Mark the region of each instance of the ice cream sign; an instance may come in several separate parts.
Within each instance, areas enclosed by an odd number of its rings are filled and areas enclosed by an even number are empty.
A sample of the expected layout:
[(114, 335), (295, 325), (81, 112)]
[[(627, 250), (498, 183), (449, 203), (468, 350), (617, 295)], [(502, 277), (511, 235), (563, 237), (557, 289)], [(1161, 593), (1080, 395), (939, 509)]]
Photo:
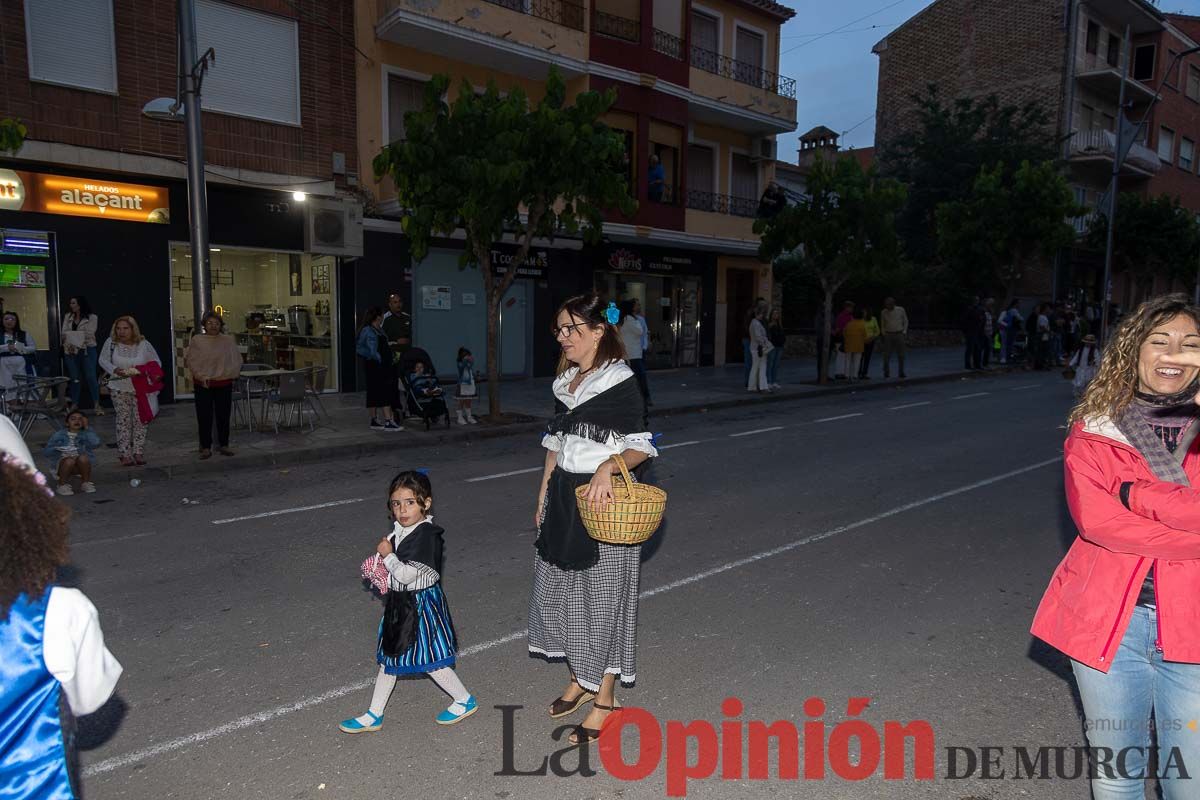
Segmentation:
[(167, 188), (88, 178), (79, 178), (20, 171), (0, 169), (0, 210), (36, 212), (117, 220), (164, 224), (169, 223), (169, 194)]

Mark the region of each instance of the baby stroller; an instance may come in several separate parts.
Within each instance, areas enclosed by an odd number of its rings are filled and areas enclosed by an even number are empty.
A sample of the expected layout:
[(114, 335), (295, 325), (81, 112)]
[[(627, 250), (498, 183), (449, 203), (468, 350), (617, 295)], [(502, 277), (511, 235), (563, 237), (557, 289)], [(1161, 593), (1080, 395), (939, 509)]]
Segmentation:
[(431, 428), (431, 424), (444, 416), (446, 427), (450, 427), (451, 422), (448, 407), (443, 396), (427, 397), (420, 396), (413, 388), (409, 378), (417, 363), (423, 364), (425, 374), (432, 376), (437, 374), (430, 356), (424, 349), (412, 348), (403, 354), (399, 363), (400, 378), (410, 413), (423, 419), (427, 430)]

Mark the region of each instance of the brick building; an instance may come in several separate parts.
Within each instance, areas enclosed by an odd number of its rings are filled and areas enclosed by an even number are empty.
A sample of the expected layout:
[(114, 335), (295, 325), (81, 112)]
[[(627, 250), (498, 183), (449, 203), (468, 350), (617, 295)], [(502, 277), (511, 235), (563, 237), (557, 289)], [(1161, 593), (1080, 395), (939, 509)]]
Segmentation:
[[(357, 0), (357, 45), (364, 54), (357, 75), (359, 160), (366, 165), (382, 146), (403, 136), (403, 113), (421, 102), (423, 84), (435, 73), (451, 75), (451, 102), (465, 80), (480, 89), (493, 79), (502, 92), (519, 85), (534, 104), (542, 98), (548, 68), (555, 65), (567, 82), (568, 101), (584, 91), (616, 88), (617, 100), (604, 122), (624, 135), (631, 162), (630, 183), (639, 205), (632, 219), (614, 215), (605, 222), (603, 245), (588, 248), (562, 237), (539, 245), (504, 302), (502, 372), (509, 375), (552, 374), (557, 358), (556, 345), (545, 333), (556, 305), (569, 294), (593, 288), (612, 300), (640, 299), (650, 328), (649, 367), (692, 366), (742, 360), (743, 315), (758, 296), (771, 297), (772, 270), (757, 260), (758, 239), (751, 230), (761, 193), (774, 174), (775, 136), (795, 129), (795, 82), (778, 74), (780, 26), (795, 13), (771, 0), (552, 0), (419, 3), (402, 0)], [(480, 274), (458, 268), (461, 241), (442, 241), (424, 261), (411, 266), (415, 342), (429, 350), (439, 368), (448, 368), (459, 345), (473, 349), (480, 370), (486, 324)], [(368, 258), (376, 235), (400, 236), (395, 193), (386, 181), (373, 187), (384, 219), (366, 220)], [(648, 165), (653, 155), (663, 168), (662, 190), (651, 188)], [(441, 287), (450, 305), (425, 300)]]
[[(935, 83), (944, 99), (997, 95), (1003, 104), (1040, 103), (1049, 113), (1068, 165), (1068, 176), (1079, 203), (1092, 210), (1105, 199), (1113, 166), (1119, 95), (1122, 79), (1122, 46), (1129, 32), (1130, 57), (1126, 67), (1127, 131), (1132, 131), (1148, 108), (1175, 55), (1200, 42), (1200, 18), (1164, 13), (1144, 0), (1071, 0), (1067, 4), (1048, 0), (938, 0), (880, 41), (873, 50), (880, 57), (876, 142), (881, 148), (914, 125), (912, 95)], [(1200, 213), (1200, 155), (1195, 150), (1200, 137), (1200, 58), (1194, 55), (1177, 61), (1123, 166), (1120, 179), (1120, 190), (1177, 196), (1185, 207)], [(1082, 302), (1099, 301), (1103, 255), (1077, 245), (1058, 259), (1058, 269), (1033, 270), (1022, 290), (1032, 296), (1067, 298)], [(1163, 279), (1137, 287), (1128, 275), (1114, 275), (1113, 302), (1128, 306), (1150, 294), (1170, 288)], [(1087, 218), (1077, 221), (1081, 234), (1086, 228)]]
[[(85, 295), (99, 316), (102, 339), (117, 314), (132, 313), (177, 379), (171, 389), (184, 396), (192, 390), (177, 357), (189, 334), (191, 310), (184, 125), (143, 115), (144, 104), (157, 98), (175, 98), (178, 78), (175, 0), (28, 0), (0, 3), (0, 109), (28, 126), (28, 139), (19, 153), (0, 156), (0, 261), (22, 269), (0, 269), (0, 295), (35, 338), (43, 370), (59, 371), (59, 330), (69, 296)], [(354, 305), (341, 308), (349, 263), (338, 256), (354, 252), (353, 227), (347, 227), (351, 240), (312, 235), (314, 213), (353, 220), (353, 208), (336, 198), (357, 183), (353, 4), (347, 0), (196, 0), (199, 48), (216, 53), (202, 88), (214, 299), (249, 360), (286, 368), (327, 367), (327, 386), (338, 387), (355, 362), (344, 353)]]

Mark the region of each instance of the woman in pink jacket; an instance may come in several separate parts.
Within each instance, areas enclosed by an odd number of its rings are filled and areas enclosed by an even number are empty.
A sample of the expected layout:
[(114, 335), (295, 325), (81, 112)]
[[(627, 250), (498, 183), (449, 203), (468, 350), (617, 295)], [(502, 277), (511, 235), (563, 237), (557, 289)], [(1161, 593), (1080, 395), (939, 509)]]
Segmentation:
[[(1197, 397), (1200, 387), (1200, 311), (1183, 295), (1170, 295), (1148, 301), (1122, 322), (1104, 353), (1098, 372), (1070, 417), (1071, 428), (1064, 450), (1066, 496), (1079, 534), (1052, 577), (1033, 622), (1031, 633), (1070, 657), (1086, 718), (1086, 729), (1090, 747), (1111, 750), (1110, 771), (1100, 768), (1091, 782), (1095, 800), (1143, 797), (1147, 755), (1156, 731), (1160, 780), (1166, 800), (1197, 797), (1200, 790), (1200, 720), (1200, 492), (1200, 451)], [(1181, 780), (1180, 762), (1193, 777)]]

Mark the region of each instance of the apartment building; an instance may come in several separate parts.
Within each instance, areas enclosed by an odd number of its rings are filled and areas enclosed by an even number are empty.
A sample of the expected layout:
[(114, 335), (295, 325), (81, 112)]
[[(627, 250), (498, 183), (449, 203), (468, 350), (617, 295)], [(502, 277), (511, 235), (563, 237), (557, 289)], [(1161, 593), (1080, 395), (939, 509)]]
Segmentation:
[[(1120, 173), (1120, 191), (1177, 195), (1185, 207), (1200, 213), (1200, 156), (1195, 149), (1200, 138), (1200, 58), (1194, 55), (1179, 59), (1175, 56), (1200, 42), (1200, 18), (1164, 13), (1144, 0), (1072, 0), (1066, 4), (1049, 0), (938, 0), (874, 46), (880, 63), (876, 142), (881, 147), (914, 124), (911, 96), (936, 83), (944, 98), (998, 96), (1004, 104), (1040, 103), (1050, 114), (1077, 201), (1092, 210), (1105, 201), (1115, 159), (1118, 120), (1125, 118), (1125, 135), (1135, 139)], [(1101, 296), (1103, 254), (1079, 245), (1062, 254), (1055, 269), (1034, 270), (1027, 278), (1023, 293), (1097, 303)], [(1151, 294), (1171, 289), (1164, 278), (1137, 286), (1131, 276), (1117, 274), (1112, 285), (1113, 301), (1128, 306)], [(1118, 112), (1123, 73), (1126, 96), (1124, 115)], [(1082, 235), (1090, 217), (1076, 221)], [(1129, 57), (1125, 64), (1122, 53), (1128, 35)], [(1144, 115), (1148, 122), (1138, 131), (1137, 125)]]
[[(0, 114), (22, 120), (29, 132), (21, 151), (0, 157), (0, 298), (34, 337), (44, 374), (60, 374), (60, 329), (69, 296), (84, 295), (99, 316), (102, 340), (117, 315), (132, 313), (174, 377), (165, 394), (187, 395), (192, 391), (180, 356), (193, 322), (183, 124), (147, 117), (142, 108), (155, 98), (177, 98), (176, 3), (172, 0), (11, 0), (0, 5)], [(354, 241), (353, 207), (336, 198), (357, 181), (358, 150), (355, 137), (353, 7), (345, 1), (196, 0), (199, 48), (214, 53), (202, 87), (213, 297), (248, 361), (286, 368), (324, 367), (327, 388), (349, 385), (353, 379), (353, 267), (348, 259), (362, 247)]]
[[(772, 294), (771, 270), (756, 259), (758, 240), (751, 229), (759, 198), (774, 169), (775, 136), (796, 127), (795, 82), (778, 74), (779, 29), (794, 12), (770, 0), (537, 0), (448, 0), (434, 5), (410, 0), (356, 0), (356, 31), (360, 57), (357, 75), (359, 163), (367, 163), (382, 146), (403, 136), (403, 113), (421, 103), (423, 85), (433, 73), (451, 74), (455, 94), (464, 79), (477, 88), (493, 79), (502, 91), (519, 85), (537, 103), (549, 68), (555, 65), (567, 81), (569, 98), (586, 91), (616, 89), (617, 99), (605, 122), (625, 135), (639, 208), (631, 218), (614, 216), (606, 221), (603, 244), (594, 247), (561, 238), (535, 248), (504, 304), (502, 327), (502, 373), (512, 375), (551, 374), (557, 357), (554, 343), (545, 333), (554, 309), (565, 296), (594, 287), (612, 300), (640, 299), (649, 325), (651, 346), (645, 357), (651, 367), (696, 366), (742, 360), (742, 316), (758, 297)], [(461, 244), (450, 238), (408, 270), (416, 342), (432, 352), (436, 364), (451, 363), (457, 346), (471, 347), (478, 361), (484, 351), (485, 324), (481, 275), (457, 267)], [(386, 181), (374, 186), (383, 218), (366, 220), (368, 257), (378, 237), (400, 238), (395, 198)], [(665, 179), (662, 191), (651, 190), (647, 174), (652, 155), (661, 163)]]

